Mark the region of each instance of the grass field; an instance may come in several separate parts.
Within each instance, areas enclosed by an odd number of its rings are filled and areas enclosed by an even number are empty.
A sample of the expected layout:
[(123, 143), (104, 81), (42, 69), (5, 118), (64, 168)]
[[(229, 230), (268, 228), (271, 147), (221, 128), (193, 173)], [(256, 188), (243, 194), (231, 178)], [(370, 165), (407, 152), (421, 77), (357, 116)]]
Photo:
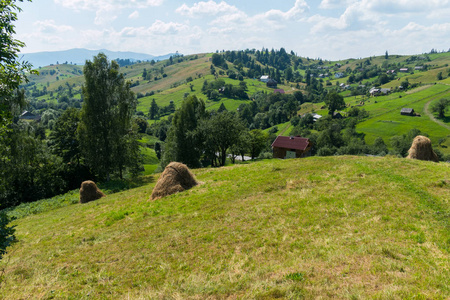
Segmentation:
[(331, 298), (342, 299), (448, 299), (450, 295), (450, 202), (449, 164), (417, 161), (389, 157), (377, 158), (344, 156), (340, 157), (316, 157), (294, 160), (271, 160), (217, 169), (193, 170), (201, 184), (189, 191), (155, 201), (148, 201), (157, 177), (148, 185), (115, 194), (88, 204), (75, 204), (22, 218), (15, 221), (19, 241), (0, 263), (4, 271), (0, 299), (258, 299), (288, 298), (293, 299)]
[[(447, 128), (440, 126), (431, 120), (424, 112), (424, 107), (426, 103), (435, 101), (442, 98), (446, 98), (450, 97), (450, 86), (442, 85), (434, 85), (424, 89), (420, 89), (416, 92), (396, 94), (392, 94), (387, 96), (372, 98), (370, 103), (366, 102), (363, 108), (368, 111), (370, 115), (369, 119), (357, 125), (357, 131), (362, 132), (366, 134), (366, 142), (372, 144), (376, 137), (382, 137), (389, 147), (389, 140), (392, 136), (404, 134), (410, 130), (416, 128), (422, 132), (428, 134), (434, 146), (437, 147), (438, 140), (441, 138), (450, 138), (450, 132)], [(412, 108), (422, 117), (412, 117), (400, 115), (400, 110), (405, 107)], [(448, 153), (448, 148), (440, 148), (441, 152)]]

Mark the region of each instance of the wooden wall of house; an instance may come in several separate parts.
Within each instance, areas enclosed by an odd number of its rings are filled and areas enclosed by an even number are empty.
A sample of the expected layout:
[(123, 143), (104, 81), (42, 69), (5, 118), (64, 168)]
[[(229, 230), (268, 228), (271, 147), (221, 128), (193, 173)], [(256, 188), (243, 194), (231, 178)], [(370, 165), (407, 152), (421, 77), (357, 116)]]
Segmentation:
[[(291, 149), (281, 148), (274, 147), (273, 150), (273, 157), (275, 158), (279, 158), (284, 159), (286, 156), (287, 151), (292, 151)], [(305, 151), (299, 150), (295, 150), (296, 154), (296, 157), (299, 158), (303, 157)], [(306, 150), (309, 151), (309, 149)]]

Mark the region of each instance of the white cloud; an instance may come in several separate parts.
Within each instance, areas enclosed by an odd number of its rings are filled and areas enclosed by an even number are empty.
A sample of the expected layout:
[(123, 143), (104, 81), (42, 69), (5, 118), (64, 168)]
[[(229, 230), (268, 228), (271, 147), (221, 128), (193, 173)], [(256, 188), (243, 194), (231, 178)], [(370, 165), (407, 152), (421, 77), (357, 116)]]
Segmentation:
[(332, 9), (345, 8), (350, 5), (358, 1), (356, 0), (322, 0), (322, 1), (319, 6), (319, 8), (324, 9)]
[(234, 14), (240, 11), (234, 6), (232, 6), (223, 1), (219, 3), (217, 3), (211, 0), (207, 2), (201, 2), (195, 3), (191, 8), (185, 4), (176, 9), (176, 12), (182, 15), (191, 17), (195, 17), (203, 15), (207, 15), (228, 14)]
[(294, 19), (298, 17), (304, 13), (309, 10), (309, 6), (307, 4), (304, 0), (296, 0), (296, 1), (293, 8), (286, 12), (284, 12), (280, 10), (271, 10), (263, 14), (264, 17), (269, 19), (276, 18), (280, 18), (285, 20), (289, 20)]
[(35, 29), (41, 34), (58, 34), (72, 31), (75, 29), (73, 27), (66, 25), (57, 25), (54, 20), (45, 20), (41, 21), (38, 21), (34, 23)]
[(55, 3), (60, 5), (64, 7), (79, 11), (80, 10), (110, 10), (128, 8), (143, 8), (157, 6), (161, 6), (164, 0), (133, 0), (129, 1), (123, 0), (54, 0)]
[(131, 19), (138, 19), (139, 17), (139, 12), (137, 11), (135, 11), (129, 15), (128, 18)]

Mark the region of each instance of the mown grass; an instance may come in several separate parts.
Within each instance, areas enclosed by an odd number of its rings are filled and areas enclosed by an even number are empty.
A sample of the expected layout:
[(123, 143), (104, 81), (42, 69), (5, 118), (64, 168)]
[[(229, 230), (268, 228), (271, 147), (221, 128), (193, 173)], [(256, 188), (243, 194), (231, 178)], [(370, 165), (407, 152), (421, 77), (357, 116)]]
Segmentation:
[[(436, 85), (423, 89), (419, 89), (417, 92), (411, 93), (392, 94), (387, 96), (372, 98), (362, 107), (370, 113), (369, 119), (357, 125), (357, 131), (366, 134), (366, 142), (372, 144), (376, 137), (382, 137), (389, 146), (389, 141), (392, 136), (406, 134), (410, 129), (417, 128), (422, 132), (428, 134), (434, 145), (436, 145), (439, 139), (449, 136), (450, 132), (445, 128), (435, 123), (425, 114), (424, 107), (426, 103), (435, 101), (441, 98), (445, 98), (450, 96), (450, 87), (443, 85)], [(413, 108), (422, 117), (412, 117), (400, 115), (400, 110), (404, 107)], [(442, 152), (446, 152), (446, 149), (442, 148)]]
[(193, 171), (202, 184), (188, 191), (156, 201), (148, 201), (154, 183), (108, 196), (95, 202), (74, 205), (15, 220), (19, 242), (0, 263), (5, 271), (0, 298), (5, 299), (156, 299), (237, 299), (310, 298), (443, 299), (450, 297), (449, 271), (450, 229), (450, 188), (449, 165), (387, 157), (375, 158), (344, 156), (340, 157), (314, 157), (297, 160), (270, 160), (218, 169), (199, 169)]

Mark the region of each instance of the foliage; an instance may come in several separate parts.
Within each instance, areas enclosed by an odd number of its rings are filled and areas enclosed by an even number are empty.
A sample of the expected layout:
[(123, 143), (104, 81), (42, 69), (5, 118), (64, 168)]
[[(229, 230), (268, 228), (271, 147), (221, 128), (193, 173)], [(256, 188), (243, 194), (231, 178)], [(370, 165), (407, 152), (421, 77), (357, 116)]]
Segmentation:
[(344, 108), (345, 108), (346, 105), (342, 96), (335, 92), (332, 92), (328, 94), (325, 99), (325, 103), (327, 104), (330, 116), (331, 115), (333, 115), (336, 110), (340, 110)]
[(12, 245), (16, 240), (14, 233), (15, 233), (15, 226), (11, 226), (7, 224), (9, 224), (11, 220), (7, 215), (7, 214), (1, 211), (0, 212), (0, 261), (6, 253), (6, 248)]
[(172, 124), (169, 129), (167, 136), (167, 142), (163, 158), (161, 164), (163, 168), (172, 161), (182, 162), (192, 168), (201, 166), (200, 159), (202, 152), (202, 143), (200, 138), (197, 133), (197, 129), (201, 119), (206, 118), (207, 114), (205, 110), (205, 105), (203, 101), (195, 96), (188, 96), (183, 102), (181, 108), (176, 111), (172, 120)]
[(213, 162), (217, 152), (219, 155), (219, 165), (224, 167), (227, 155), (227, 150), (234, 145), (237, 144), (242, 132), (245, 128), (241, 120), (233, 113), (226, 111), (215, 113), (209, 118), (203, 119), (199, 126), (200, 133), (204, 142), (204, 148), (210, 149), (209, 154), (213, 156), (211, 160)]
[(87, 164), (100, 178), (109, 180), (112, 173), (118, 173), (122, 179), (124, 170), (129, 169), (133, 171), (137, 169), (139, 164), (139, 159), (137, 139), (133, 127), (132, 118), (136, 105), (136, 101), (133, 92), (131, 92), (129, 83), (125, 82), (123, 75), (119, 73), (119, 65), (115, 62), (109, 62), (105, 54), (101, 53), (94, 58), (93, 62), (87, 61), (84, 67), (85, 84), (82, 89), (84, 101), (78, 133), (84, 156)]
[(450, 105), (450, 99), (440, 99), (439, 101), (434, 104), (431, 108), (431, 111), (437, 113), (439, 118), (444, 118), (445, 116), (445, 112)]

